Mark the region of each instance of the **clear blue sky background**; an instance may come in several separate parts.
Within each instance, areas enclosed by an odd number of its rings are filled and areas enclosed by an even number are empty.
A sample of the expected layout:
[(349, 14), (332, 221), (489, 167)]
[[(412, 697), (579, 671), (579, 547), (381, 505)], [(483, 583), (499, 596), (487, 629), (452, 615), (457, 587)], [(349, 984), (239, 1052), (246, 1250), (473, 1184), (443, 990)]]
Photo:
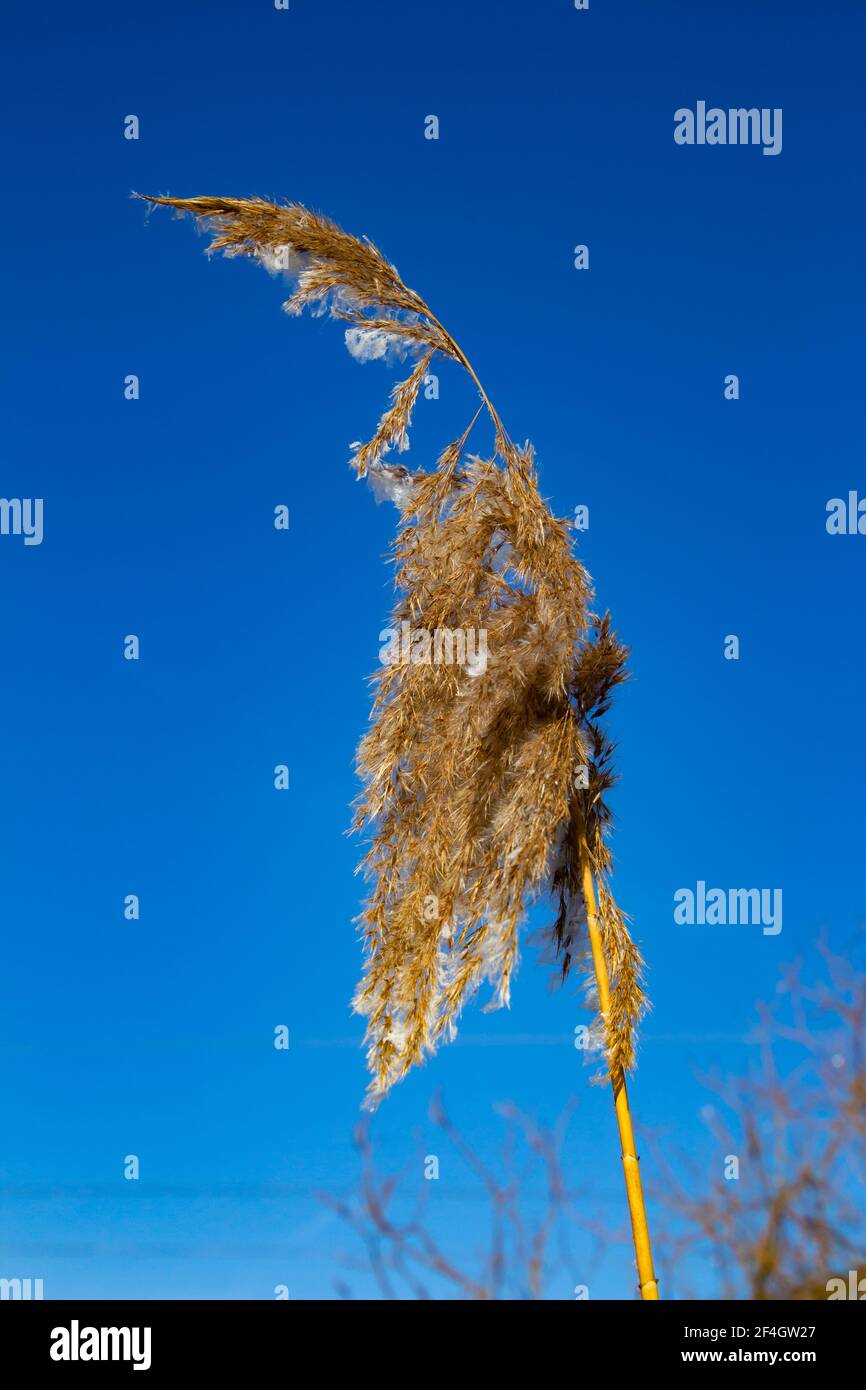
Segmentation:
[[(704, 1141), (697, 1069), (743, 1067), (755, 999), (772, 995), (779, 962), (812, 949), (822, 921), (843, 948), (866, 910), (862, 868), (864, 538), (826, 535), (826, 500), (866, 486), (863, 458), (863, 10), (858, 4), (746, 3), (501, 3), (359, 6), (344, 0), (160, 4), (18, 7), (2, 63), (5, 143), (2, 496), (45, 498), (44, 544), (0, 536), (3, 598), (1, 1276), (44, 1278), (46, 1296), (270, 1298), (280, 1282), (297, 1298), (330, 1296), (349, 1237), (313, 1194), (350, 1188), (357, 1172), (350, 1141), (364, 1087), (360, 1024), (347, 1007), (359, 971), (357, 845), (344, 835), (356, 786), (352, 763), (390, 598), (385, 553), (397, 514), (350, 480), (347, 444), (371, 430), (397, 372), (352, 362), (332, 321), (286, 319), (279, 284), (251, 265), (207, 260), (189, 224), (145, 215), (129, 191), (291, 196), (374, 238), (467, 348), (514, 437), (534, 439), (545, 493), (560, 514), (591, 507), (580, 550), (632, 651), (633, 682), (618, 697), (617, 885), (649, 963), (652, 1001), (633, 1095), (639, 1124), (670, 1132), (714, 1172), (721, 1159)], [(557, 992), (528, 949), (507, 1014), (466, 1013), (458, 1042), (400, 1087), (374, 1121), (386, 1164), (429, 1149), (428, 1098), (441, 1085), (455, 1118), (486, 1154), (499, 1142), (493, 1103), (508, 1099), (550, 1121), (578, 1095), (569, 1161), (619, 1222), (623, 1209), (609, 1096), (588, 1084), (571, 1036), (583, 1015), (576, 986)], [(673, 111), (697, 102), (784, 108), (783, 153), (674, 145)], [(783, 888), (784, 931), (674, 925), (673, 892), (702, 878), (712, 885)], [(425, 466), (475, 409), (470, 387), (443, 365), (440, 400), (421, 403), (410, 463)], [(483, 1205), (449, 1159), (434, 1195), (439, 1230), (469, 1252), (481, 1241)], [(630, 1296), (625, 1250), (591, 1280), (593, 1296)], [(141, 661), (122, 660), (126, 633), (141, 635)], [(141, 922), (123, 920), (125, 894), (141, 895)], [(273, 766), (290, 765), (291, 791), (273, 790)], [(141, 400), (123, 400), (125, 374), (141, 376)], [(288, 534), (271, 527), (278, 502), (292, 509)], [(590, 245), (591, 270), (573, 269), (574, 244)], [(741, 637), (740, 662), (722, 659), (727, 633)], [(741, 400), (723, 399), (725, 374), (741, 377)], [(271, 1045), (280, 1023), (292, 1030), (288, 1054)], [(122, 1178), (129, 1153), (141, 1159), (139, 1183)], [(439, 142), (422, 138), (428, 113), (442, 122)], [(140, 140), (122, 138), (129, 113), (140, 116)]]

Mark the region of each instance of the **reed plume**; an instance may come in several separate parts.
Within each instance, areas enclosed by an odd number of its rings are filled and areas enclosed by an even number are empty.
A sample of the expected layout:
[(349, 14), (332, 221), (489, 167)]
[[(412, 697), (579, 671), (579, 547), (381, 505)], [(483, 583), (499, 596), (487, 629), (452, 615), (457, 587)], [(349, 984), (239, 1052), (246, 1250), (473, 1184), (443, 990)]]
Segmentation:
[[(393, 545), (397, 595), (391, 627), (409, 638), (376, 674), (372, 724), (357, 753), (363, 788), (353, 824), (370, 837), (363, 867), (373, 886), (360, 920), (366, 965), (353, 1005), (365, 1017), (372, 1104), (443, 1040), (454, 1036), (458, 1014), (483, 981), (492, 987), (491, 1005), (507, 1004), (518, 959), (520, 929), (530, 905), (551, 887), (559, 907), (550, 935), (563, 975), (592, 961), (598, 1010), (595, 1033), (613, 1083), (626, 1159), (624, 1074), (634, 1065), (636, 1025), (645, 1007), (641, 958), (610, 888), (609, 811), (605, 797), (614, 780), (612, 745), (602, 725), (613, 689), (624, 678), (626, 654), (607, 617), (594, 614), (590, 577), (572, 552), (569, 523), (553, 515), (539, 492), (532, 448), (513, 444), (465, 354), (419, 294), (409, 288), (377, 248), (298, 204), (242, 198), (148, 198), (188, 214), (214, 231), (208, 250), (251, 258), (294, 281), (285, 310), (327, 312), (345, 323), (345, 345), (358, 360), (410, 361), (371, 437), (354, 445), (350, 465), (400, 510), (400, 528)], [(431, 362), (439, 354), (466, 370), (481, 396), (480, 408), (462, 436), (447, 445), (431, 469), (411, 472), (392, 457), (405, 451), (414, 408)], [(470, 434), (484, 409), (494, 426), (491, 457), (468, 453)], [(641, 1283), (646, 1298), (655, 1276), (638, 1249)]]

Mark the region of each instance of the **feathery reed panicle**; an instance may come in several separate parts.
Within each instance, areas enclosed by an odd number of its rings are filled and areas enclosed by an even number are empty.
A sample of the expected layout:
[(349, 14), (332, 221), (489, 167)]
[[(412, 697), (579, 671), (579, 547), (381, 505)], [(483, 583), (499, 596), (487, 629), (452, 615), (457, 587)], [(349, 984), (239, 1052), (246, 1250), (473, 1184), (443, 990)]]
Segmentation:
[[(597, 886), (599, 922), (612, 989), (596, 1029), (614, 1082), (634, 1064), (634, 1028), (644, 1007), (641, 958), (610, 888), (609, 811), (604, 798), (613, 782), (612, 746), (601, 725), (614, 687), (623, 679), (626, 654), (605, 618), (593, 615), (591, 581), (572, 551), (569, 524), (553, 515), (539, 492), (532, 449), (514, 445), (463, 351), (425, 303), (370, 241), (352, 237), (329, 220), (297, 204), (256, 199), (159, 197), (146, 200), (190, 214), (214, 233), (208, 250), (251, 259), (295, 281), (285, 310), (327, 312), (346, 324), (345, 345), (359, 361), (414, 359), (369, 440), (353, 445), (352, 467), (401, 510), (401, 527), (393, 545), (397, 598), (392, 617), (395, 649), (374, 677), (373, 722), (357, 753), (363, 788), (353, 824), (370, 836), (362, 866), (372, 885), (360, 922), (367, 963), (353, 1005), (366, 1018), (372, 1104), (443, 1039), (453, 1036), (459, 1011), (483, 981), (491, 984), (493, 1005), (507, 1003), (518, 959), (520, 930), (530, 904), (551, 887), (560, 904), (551, 937), (564, 973), (587, 958), (587, 897), (582, 845)], [(468, 372), (494, 427), (494, 453), (487, 459), (466, 453), (477, 414), (461, 438), (448, 445), (430, 471), (411, 472), (387, 457), (405, 451), (417, 397), (436, 353), (451, 358)]]
[(491, 460), (467, 458), (459, 485), (446, 478), (451, 459), (421, 484), (427, 494), (396, 540), (398, 603), (392, 618), (393, 631), (485, 634), (486, 658), (484, 665), (437, 663), (432, 654), (413, 646), (376, 674), (375, 721), (358, 754), (365, 787), (355, 825), (373, 829), (373, 842), (365, 862), (376, 885), (362, 920), (368, 955), (366, 976), (356, 996), (356, 1008), (367, 1016), (374, 1097), (397, 1080), (443, 1036), (453, 1036), (455, 1019), (466, 999), (484, 979), (493, 986), (495, 1002), (506, 1004), (518, 955), (518, 931), (529, 903), (546, 884), (551, 846), (568, 814), (575, 766), (583, 757), (584, 743), (568, 690), (590, 590), (585, 572), (571, 554), (566, 526), (551, 516), (537, 492), (531, 456), (526, 449), (505, 470)]

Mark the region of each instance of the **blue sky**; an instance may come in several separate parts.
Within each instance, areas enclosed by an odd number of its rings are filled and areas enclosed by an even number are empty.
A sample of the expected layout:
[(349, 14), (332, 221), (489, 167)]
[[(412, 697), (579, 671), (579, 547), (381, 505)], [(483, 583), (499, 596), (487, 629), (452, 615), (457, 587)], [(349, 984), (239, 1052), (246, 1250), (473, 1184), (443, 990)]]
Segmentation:
[[(534, 440), (544, 493), (559, 514), (591, 508), (579, 549), (632, 652), (633, 680), (618, 698), (617, 889), (649, 961), (652, 1003), (633, 1092), (638, 1124), (668, 1132), (715, 1171), (720, 1157), (705, 1145), (697, 1070), (742, 1068), (755, 1000), (771, 994), (780, 962), (812, 949), (822, 922), (843, 949), (866, 911), (862, 871), (863, 537), (826, 534), (826, 501), (865, 488), (862, 415), (863, 15), (853, 3), (748, 5), (503, 3), (374, 6), (292, 0), (290, 11), (234, 4), (49, 7), (16, 14), (3, 61), (7, 158), (3, 497), (45, 499), (43, 544), (0, 535), (4, 602), (2, 791), (2, 1275), (44, 1278), (46, 1296), (270, 1298), (280, 1282), (296, 1297), (330, 1297), (350, 1238), (320, 1206), (314, 1190), (347, 1191), (357, 1171), (350, 1139), (365, 1085), (359, 1023), (347, 1008), (358, 972), (356, 843), (347, 838), (354, 758), (390, 598), (385, 554), (397, 514), (350, 480), (347, 445), (375, 424), (395, 371), (352, 362), (332, 321), (286, 319), (279, 284), (252, 266), (207, 259), (189, 224), (145, 214), (129, 191), (290, 196), (375, 239), (466, 348), (514, 438)], [(613, 1115), (569, 1042), (583, 1015), (576, 986), (556, 992), (528, 947), (508, 1014), (465, 1013), (459, 1041), (401, 1086), (374, 1121), (382, 1158), (395, 1165), (429, 1141), (426, 1108), (436, 1087), (481, 1152), (496, 1150), (502, 1099), (550, 1120), (577, 1094), (569, 1157), (618, 1222), (623, 1216)], [(784, 930), (675, 925), (672, 894), (699, 881), (784, 890)], [(672, 113), (697, 104), (783, 108), (784, 150), (676, 146)], [(409, 462), (424, 467), (475, 410), (470, 386), (442, 364), (440, 400), (421, 403)], [(446, 1170), (436, 1191), (439, 1229), (469, 1253), (480, 1240), (484, 1207)], [(592, 1296), (627, 1297), (632, 1273), (622, 1252), (598, 1274)], [(127, 893), (141, 895), (141, 921), (123, 920)], [(127, 633), (141, 636), (141, 660), (122, 659)], [(140, 1156), (141, 1180), (123, 1180), (124, 1155)], [(273, 789), (274, 764), (290, 766), (290, 791)], [(290, 506), (290, 531), (272, 529), (277, 503)], [(573, 269), (575, 244), (590, 246), (590, 270)], [(287, 1054), (271, 1045), (276, 1024), (291, 1029)], [(140, 376), (141, 399), (124, 400), (126, 374)], [(740, 400), (724, 400), (726, 374), (740, 376)], [(723, 640), (739, 635), (740, 661), (724, 660)], [(140, 139), (122, 138), (127, 114), (140, 117)], [(422, 136), (429, 113), (440, 117), (439, 141)]]

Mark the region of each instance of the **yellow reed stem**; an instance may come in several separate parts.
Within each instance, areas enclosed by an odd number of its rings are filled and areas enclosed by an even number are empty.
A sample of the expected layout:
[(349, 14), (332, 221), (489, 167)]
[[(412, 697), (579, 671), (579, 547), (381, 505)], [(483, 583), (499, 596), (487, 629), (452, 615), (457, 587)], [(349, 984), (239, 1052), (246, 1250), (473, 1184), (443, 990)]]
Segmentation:
[[(641, 1295), (644, 1301), (659, 1301), (658, 1283), (654, 1271), (650, 1238), (625, 1078), (621, 1068), (611, 1077), (621, 1148), (626, 1190), (632, 1228)], [(578, 852), (589, 934), (601, 1012), (606, 1018), (610, 1005), (610, 983), (586, 838), (578, 829)]]
[[(644, 1301), (659, 1301), (658, 1284), (654, 1270), (650, 1238), (624, 1072), (620, 1068), (611, 1077), (619, 1133), (626, 1190), (632, 1229), (641, 1296)], [(582, 822), (578, 818), (577, 843), (583, 894), (586, 906), (588, 927), (601, 1012), (607, 1018), (610, 1006), (610, 985), (588, 848)], [(498, 436), (508, 439), (500, 418), (467, 357), (439, 320), (425, 307), (424, 312), (433, 324), (439, 328), (476, 385)]]

